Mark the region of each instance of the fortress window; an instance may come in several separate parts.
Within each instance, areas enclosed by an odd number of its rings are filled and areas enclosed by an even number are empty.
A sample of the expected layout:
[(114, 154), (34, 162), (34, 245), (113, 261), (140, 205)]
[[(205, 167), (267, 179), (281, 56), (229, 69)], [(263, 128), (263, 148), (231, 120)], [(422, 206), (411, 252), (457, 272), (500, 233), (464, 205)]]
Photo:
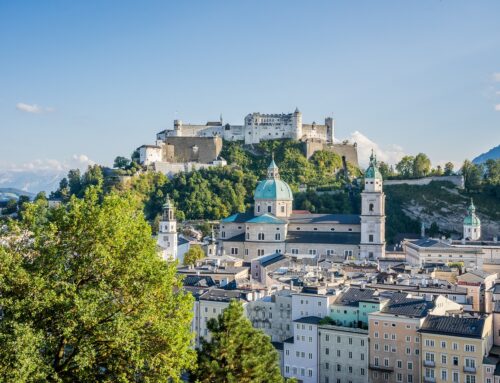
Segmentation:
[(374, 211), (374, 205), (375, 204), (371, 203), (369, 205), (369, 211), (372, 212)]

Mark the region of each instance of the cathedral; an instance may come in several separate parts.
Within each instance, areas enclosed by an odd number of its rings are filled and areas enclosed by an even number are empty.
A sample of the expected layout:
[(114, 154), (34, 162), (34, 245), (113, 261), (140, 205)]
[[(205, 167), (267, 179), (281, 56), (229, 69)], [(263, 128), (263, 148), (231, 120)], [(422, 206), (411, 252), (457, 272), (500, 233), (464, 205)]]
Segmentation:
[(259, 182), (255, 190), (253, 212), (237, 213), (221, 220), (219, 234), (219, 254), (237, 257), (249, 262), (257, 257), (275, 253), (287, 254), (297, 258), (311, 258), (324, 259), (329, 258), (360, 259), (375, 260), (385, 256), (385, 196), (383, 192), (383, 180), (375, 157), (372, 152), (369, 166), (365, 172), (364, 189), (362, 193), (361, 216), (348, 214), (313, 214), (307, 211), (293, 209), (293, 194), (288, 184), (280, 179), (279, 169), (273, 159), (267, 170), (267, 178)]

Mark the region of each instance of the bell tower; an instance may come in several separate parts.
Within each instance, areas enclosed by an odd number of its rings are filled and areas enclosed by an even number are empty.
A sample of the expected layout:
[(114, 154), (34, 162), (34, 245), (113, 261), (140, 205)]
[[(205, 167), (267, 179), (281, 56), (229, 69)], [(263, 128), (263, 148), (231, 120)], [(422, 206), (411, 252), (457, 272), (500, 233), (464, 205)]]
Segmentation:
[(157, 241), (158, 246), (161, 248), (162, 258), (166, 260), (173, 260), (177, 259), (177, 232), (174, 206), (167, 194), (166, 202), (163, 206), (163, 210), (159, 226)]
[(361, 231), (360, 258), (363, 259), (375, 260), (385, 256), (385, 195), (383, 192), (383, 181), (382, 176), (377, 166), (377, 161), (373, 151), (370, 157), (370, 164), (364, 175), (364, 190), (361, 194), (362, 203), (361, 206)]

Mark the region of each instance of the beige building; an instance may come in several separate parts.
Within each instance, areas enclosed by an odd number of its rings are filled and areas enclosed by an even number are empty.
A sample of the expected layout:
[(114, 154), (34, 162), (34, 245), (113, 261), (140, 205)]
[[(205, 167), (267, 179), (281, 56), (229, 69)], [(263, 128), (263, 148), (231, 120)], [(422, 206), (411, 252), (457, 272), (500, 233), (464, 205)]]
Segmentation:
[(401, 383), (416, 383), (421, 381), (421, 371), (420, 367), (421, 353), (421, 343), (419, 331), (427, 315), (431, 314), (442, 315), (449, 311), (460, 311), (461, 306), (443, 297), (439, 297), (433, 302), (426, 301), (421, 298), (414, 298), (402, 293), (394, 293), (389, 301), (380, 311), (369, 314), (370, 360), (369, 359), (370, 381), (374, 383), (382, 382)]
[(489, 274), (479, 270), (475, 270), (456, 277), (458, 286), (466, 288), (469, 296), (472, 297), (472, 310), (479, 312), (492, 312), (492, 297), (487, 293), (494, 285), (497, 278), (497, 273)]
[(437, 316), (431, 315), (426, 318), (419, 331), (421, 335), (421, 358), (423, 382), (436, 383), (458, 382), (463, 383), (493, 383), (491, 365), (488, 371), (483, 364), (483, 358), (487, 357), (493, 344), (492, 319), (491, 315), (479, 318), (456, 316)]

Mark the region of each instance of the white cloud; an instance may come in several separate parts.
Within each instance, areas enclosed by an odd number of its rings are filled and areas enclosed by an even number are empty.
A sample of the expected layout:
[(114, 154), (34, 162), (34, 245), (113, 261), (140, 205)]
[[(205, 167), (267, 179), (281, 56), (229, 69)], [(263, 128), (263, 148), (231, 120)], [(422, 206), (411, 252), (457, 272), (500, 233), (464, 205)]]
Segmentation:
[(378, 160), (390, 164), (395, 164), (406, 154), (402, 147), (394, 144), (384, 147), (382, 147), (370, 139), (362, 133), (358, 131), (356, 131), (351, 134), (349, 141), (357, 143), (358, 160), (362, 167), (366, 167), (368, 164), (372, 149), (376, 155)]
[(495, 111), (500, 111), (500, 104), (496, 104), (494, 107)]
[(28, 104), (20, 102), (16, 104), (16, 109), (22, 112), (35, 114), (48, 113), (53, 112), (56, 110), (54, 108), (50, 107), (42, 107), (36, 104)]
[(500, 72), (497, 72), (493, 73), (493, 81), (498, 82), (500, 82)]

